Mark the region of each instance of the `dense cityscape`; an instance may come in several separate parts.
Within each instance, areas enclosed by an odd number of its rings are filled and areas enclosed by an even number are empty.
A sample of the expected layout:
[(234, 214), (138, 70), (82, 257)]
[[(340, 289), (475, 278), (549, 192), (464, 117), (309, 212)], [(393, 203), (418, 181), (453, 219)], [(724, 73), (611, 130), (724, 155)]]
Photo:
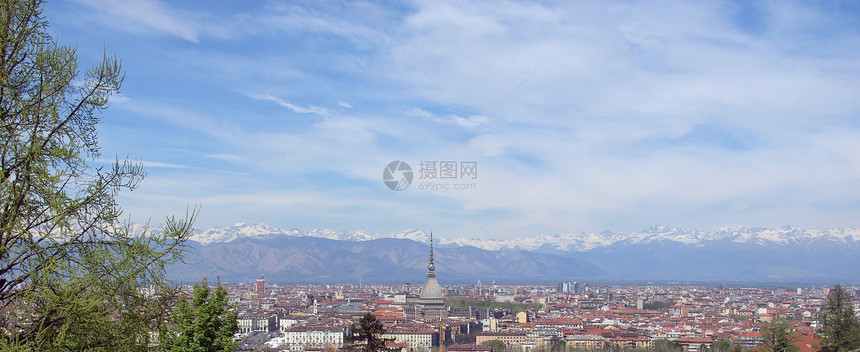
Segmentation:
[[(778, 320), (789, 321), (796, 331), (794, 342), (801, 351), (818, 351), (817, 319), (830, 291), (829, 287), (785, 287), (775, 288), (661, 285), (599, 285), (582, 282), (561, 282), (556, 285), (509, 285), (483, 284), (439, 286), (431, 253), (427, 279), (422, 286), (365, 284), (291, 285), (267, 284), (264, 275), (252, 282), (225, 286), (231, 303), (238, 308), (239, 336), (244, 339), (241, 348), (252, 349), (265, 345), (272, 351), (325, 351), (341, 349), (353, 323), (369, 312), (384, 324), (389, 349), (403, 351), (491, 351), (492, 340), (502, 341), (508, 351), (640, 349), (655, 349), (655, 343), (671, 342), (689, 352), (698, 352), (722, 344), (739, 348), (755, 348), (765, 343), (761, 328)], [(858, 287), (846, 287), (852, 296), (857, 296)]]

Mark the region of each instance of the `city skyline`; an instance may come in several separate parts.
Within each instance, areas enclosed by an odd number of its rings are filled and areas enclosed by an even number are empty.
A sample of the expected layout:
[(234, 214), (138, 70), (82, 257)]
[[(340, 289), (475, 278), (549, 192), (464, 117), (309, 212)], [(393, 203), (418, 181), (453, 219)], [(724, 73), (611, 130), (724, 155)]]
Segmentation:
[[(707, 231), (728, 226), (773, 227), (792, 225), (814, 228), (860, 227), (855, 217), (860, 207), (860, 103), (857, 4), (788, 2), (749, 5), (744, 2), (678, 3), (584, 2), (563, 5), (528, 2), (411, 2), (396, 6), (370, 2), (262, 2), (256, 3), (71, 0), (46, 3), (45, 14), (56, 42), (77, 47), (81, 71), (101, 59), (103, 53), (121, 58), (126, 75), (122, 95), (113, 97), (98, 129), (102, 154), (95, 166), (126, 158), (141, 162), (149, 174), (138, 189), (118, 196), (127, 216), (136, 223), (160, 222), (166, 214), (182, 215), (189, 206), (201, 205), (197, 228), (224, 227), (237, 222), (260, 222), (283, 228), (323, 228), (388, 233), (419, 227), (452, 237), (512, 238), (525, 235), (612, 231), (622, 234), (660, 224)], [(405, 190), (393, 190), (383, 182), (386, 166), (397, 160), (408, 163), (415, 176)], [(442, 178), (442, 162), (459, 167), (449, 180)], [(474, 184), (464, 189), (435, 190), (438, 184)], [(435, 177), (423, 177), (431, 164), (440, 168)], [(475, 173), (461, 173), (474, 164)]]

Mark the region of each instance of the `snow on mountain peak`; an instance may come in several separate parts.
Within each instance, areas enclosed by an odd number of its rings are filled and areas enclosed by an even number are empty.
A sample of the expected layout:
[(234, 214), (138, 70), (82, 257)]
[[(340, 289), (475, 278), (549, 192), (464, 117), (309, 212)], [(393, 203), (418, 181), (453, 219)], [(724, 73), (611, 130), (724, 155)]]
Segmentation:
[(213, 228), (193, 234), (190, 239), (205, 245), (215, 242), (229, 242), (240, 238), (253, 237), (274, 234), (292, 234), (262, 223), (248, 225), (245, 223), (241, 222), (225, 228)]
[[(846, 243), (860, 241), (860, 229), (843, 228), (822, 230), (808, 229), (790, 226), (775, 228), (752, 228), (748, 227), (724, 228), (714, 231), (684, 230), (663, 225), (655, 225), (645, 230), (622, 234), (605, 231), (598, 233), (578, 233), (543, 235), (528, 237), (519, 237), (507, 240), (476, 238), (460, 238), (448, 239), (434, 236), (437, 244), (444, 245), (471, 246), (487, 250), (522, 250), (533, 251), (545, 246), (560, 251), (585, 252), (596, 248), (614, 245), (634, 245), (668, 241), (689, 245), (702, 246), (711, 241), (726, 241), (764, 245), (772, 244), (779, 245), (795, 244), (807, 245), (819, 239)], [(297, 229), (286, 231), (262, 223), (248, 224), (240, 222), (225, 228), (214, 228), (193, 234), (190, 239), (205, 245), (217, 242), (228, 242), (243, 238), (256, 237), (277, 234), (293, 236), (306, 236), (349, 241), (365, 241), (386, 238), (406, 239), (429, 244), (430, 235), (422, 230), (412, 228), (400, 232), (388, 234), (373, 234), (363, 231), (340, 231), (325, 229), (315, 229), (305, 233)]]

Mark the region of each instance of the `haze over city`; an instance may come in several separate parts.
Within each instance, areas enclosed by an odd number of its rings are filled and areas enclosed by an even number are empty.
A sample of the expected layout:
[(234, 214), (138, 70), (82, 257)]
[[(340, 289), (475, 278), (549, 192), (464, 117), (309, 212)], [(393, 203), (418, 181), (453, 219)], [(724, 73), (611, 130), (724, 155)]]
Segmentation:
[[(853, 2), (671, 2), (579, 1), (574, 3), (417, 1), (393, 5), (386, 2), (344, 2), (122, 1), (49, 1), (44, 9), (57, 42), (76, 46), (82, 68), (100, 60), (104, 53), (121, 58), (126, 75), (122, 94), (114, 97), (98, 128), (103, 162), (128, 158), (142, 162), (149, 176), (136, 191), (120, 193), (120, 202), (132, 222), (161, 221), (166, 214), (183, 214), (188, 206), (201, 205), (197, 228), (224, 227), (237, 222), (263, 222), (280, 228), (325, 229), (392, 233), (415, 227), (449, 237), (510, 238), (523, 235), (642, 230), (658, 223), (703, 231), (736, 226), (858, 227), (860, 159), (858, 7)], [(419, 178), (421, 166), (444, 161), (475, 163), (477, 173), (445, 179)], [(393, 192), (383, 181), (383, 169), (395, 159), (410, 164), (414, 178), (408, 188)], [(470, 189), (420, 190), (423, 182), (473, 184)]]

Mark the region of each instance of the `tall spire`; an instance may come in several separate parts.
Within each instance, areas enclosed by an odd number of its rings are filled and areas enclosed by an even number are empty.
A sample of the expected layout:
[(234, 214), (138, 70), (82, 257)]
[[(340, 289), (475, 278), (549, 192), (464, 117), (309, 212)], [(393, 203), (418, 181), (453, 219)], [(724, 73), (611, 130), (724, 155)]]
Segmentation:
[(427, 277), (435, 277), (435, 268), (433, 256), (433, 237), (432, 232), (431, 230), (430, 241), (430, 253), (428, 269)]

